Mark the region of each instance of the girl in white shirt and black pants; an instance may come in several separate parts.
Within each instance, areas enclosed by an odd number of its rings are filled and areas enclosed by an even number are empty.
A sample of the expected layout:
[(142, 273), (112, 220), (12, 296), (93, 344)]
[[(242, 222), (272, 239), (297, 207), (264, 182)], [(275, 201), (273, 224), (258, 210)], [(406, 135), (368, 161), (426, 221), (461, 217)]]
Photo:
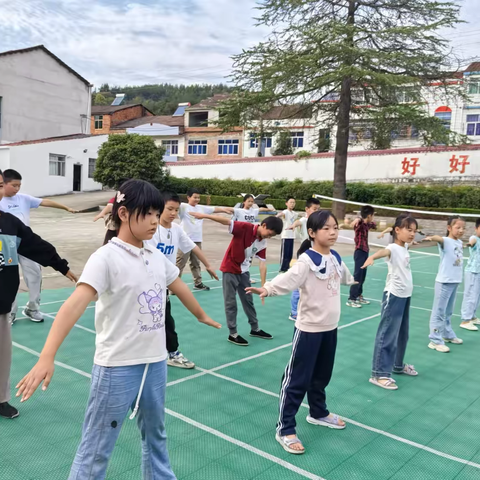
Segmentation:
[(337, 415), (331, 414), (327, 408), (325, 390), (331, 379), (337, 342), (337, 331), (341, 307), (340, 284), (354, 284), (353, 277), (337, 252), (331, 249), (338, 237), (338, 221), (329, 211), (318, 211), (310, 215), (307, 222), (307, 228), (310, 240), (304, 241), (299, 251), (298, 261), (285, 273), (266, 283), (263, 288), (246, 288), (247, 292), (259, 294), (262, 298), (267, 296), (284, 295), (297, 289), (301, 291), (292, 349), (292, 355), (283, 375), (280, 397), (280, 410), (276, 439), (287, 452), (294, 454), (302, 454), (305, 450), (301, 442), (296, 435), (296, 424), (295, 417), (306, 393), (311, 411), (306, 420), (311, 424), (338, 429), (345, 429), (345, 424)]
[(220, 328), (201, 308), (188, 288), (178, 277), (178, 268), (169, 262), (161, 252), (145, 244), (155, 233), (163, 206), (160, 194), (154, 186), (141, 180), (130, 180), (122, 185), (116, 196), (112, 214), (117, 226), (118, 236), (95, 252), (87, 262), (76, 289), (57, 314), (38, 362), (17, 386), (23, 402), (31, 396), (43, 380), (43, 391), (49, 386), (54, 370), (54, 357), (63, 341), (90, 303), (98, 296), (95, 313), (96, 347), (89, 398), (80, 444), (69, 476), (70, 480), (100, 480), (105, 478), (109, 460), (124, 421), (131, 408), (130, 420), (136, 416), (142, 440), (142, 476), (144, 480), (176, 480), (170, 465), (165, 432), (165, 402), (167, 354), (165, 340), (165, 306), (167, 286), (201, 323)]
[(402, 215), (397, 218), (392, 231), (394, 242), (368, 258), (362, 269), (372, 265), (376, 259), (387, 257), (388, 273), (382, 302), (381, 319), (376, 335), (370, 383), (385, 389), (392, 390), (399, 389), (392, 377), (392, 373), (415, 376), (418, 374), (412, 365), (405, 364), (404, 360), (409, 334), (409, 313), (411, 296), (413, 291), (413, 281), (410, 266), (410, 258), (407, 245), (413, 242), (418, 225), (415, 219), (406, 215)]

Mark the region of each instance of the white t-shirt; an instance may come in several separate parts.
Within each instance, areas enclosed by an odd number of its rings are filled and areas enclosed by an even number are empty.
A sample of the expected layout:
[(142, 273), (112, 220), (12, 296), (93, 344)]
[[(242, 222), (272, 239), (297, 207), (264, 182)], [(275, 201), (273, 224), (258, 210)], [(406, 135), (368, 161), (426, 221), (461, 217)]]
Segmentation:
[(295, 232), (292, 230), (287, 230), (287, 227), (291, 227), (298, 217), (298, 214), (295, 212), (287, 209), (282, 212), (284, 215), (284, 222), (282, 234), (281, 238), (284, 239), (294, 239), (295, 237)]
[(197, 219), (188, 214), (191, 212), (196, 212), (201, 213), (210, 214), (214, 213), (215, 208), (213, 207), (200, 205), (192, 206), (186, 203), (182, 203), (180, 207), (179, 214), (181, 221), (181, 225), (184, 230), (190, 239), (194, 242), (202, 242), (203, 236), (203, 219)]
[(165, 311), (167, 286), (177, 279), (179, 274), (178, 268), (170, 263), (160, 252), (148, 245), (141, 249), (126, 243), (115, 237), (106, 245), (97, 250), (88, 260), (78, 284), (88, 284), (99, 293), (95, 311), (96, 349), (94, 360), (95, 364), (106, 367), (125, 366), (158, 362), (165, 360), (167, 356), (165, 332)]
[(19, 193), (11, 197), (4, 197), (0, 202), (0, 210), (11, 214), (20, 219), (25, 225), (30, 226), (30, 209), (38, 208), (43, 200), (26, 194)]
[(234, 213), (232, 217), (232, 221), (238, 221), (250, 223), (254, 224), (258, 222), (256, 220), (259, 213), (259, 208), (252, 207), (249, 210), (244, 208), (234, 208)]
[(443, 246), (438, 244), (440, 256), (440, 261), (439, 270), (436, 278), (436, 282), (443, 283), (461, 283), (463, 275), (463, 244), (461, 240), (457, 240), (447, 237), (443, 237)]
[(300, 224), (301, 222), (300, 229), (300, 237), (302, 242), (308, 239), (309, 237), (307, 227), (307, 223), (308, 219), (306, 216), (299, 219)]
[(171, 228), (166, 228), (160, 225), (157, 228), (157, 230), (152, 239), (147, 241), (146, 243), (157, 249), (165, 255), (165, 256), (171, 263), (176, 264), (176, 257), (179, 249), (184, 253), (188, 253), (196, 247), (195, 243), (191, 240), (180, 226), (173, 222)]
[(390, 250), (390, 258), (387, 258), (388, 271), (386, 285), (384, 291), (388, 292), (400, 298), (408, 298), (412, 296), (413, 290), (413, 280), (410, 265), (410, 255), (407, 247), (402, 247), (398, 244), (392, 243), (387, 246), (386, 249)]

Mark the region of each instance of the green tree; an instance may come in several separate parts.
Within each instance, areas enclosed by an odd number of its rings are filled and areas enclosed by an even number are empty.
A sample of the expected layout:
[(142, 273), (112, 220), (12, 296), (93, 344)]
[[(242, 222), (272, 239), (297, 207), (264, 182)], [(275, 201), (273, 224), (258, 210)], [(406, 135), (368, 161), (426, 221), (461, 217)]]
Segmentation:
[(117, 188), (120, 182), (125, 179), (142, 179), (155, 184), (157, 188), (161, 189), (168, 184), (168, 176), (163, 159), (164, 150), (156, 146), (154, 140), (148, 136), (142, 136), (134, 134), (129, 134), (125, 135), (110, 135), (107, 142), (103, 143), (99, 151), (96, 166), (94, 173), (94, 180), (105, 186), (112, 188)]
[(277, 135), (275, 139), (274, 151), (271, 153), (275, 156), (284, 155), (293, 155), (294, 151), (293, 149), (291, 135), (289, 131), (280, 131)]
[[(365, 106), (375, 106), (377, 111), (387, 107), (395, 107), (405, 103), (398, 100), (398, 92), (406, 88), (413, 88), (419, 93), (422, 86), (434, 80), (442, 94), (459, 95), (448, 83), (447, 71), (452, 69), (452, 59), (448, 49), (448, 42), (436, 32), (441, 28), (452, 27), (458, 23), (459, 8), (456, 0), (449, 1), (429, 0), (260, 0), (258, 24), (272, 28), (273, 33), (259, 44), (234, 56), (234, 70), (231, 77), (238, 90), (229, 101), (228, 111), (244, 112), (242, 120), (244, 126), (259, 120), (249, 115), (263, 104), (300, 104), (312, 109), (313, 117), (323, 129), (336, 128), (334, 179), (334, 197), (344, 199), (346, 195), (346, 173), (351, 117), (367, 118), (374, 123), (373, 116)], [(344, 215), (344, 204), (336, 203), (333, 210), (340, 218)], [(427, 111), (416, 108), (416, 116), (428, 117)], [(229, 128), (228, 116), (224, 116), (223, 128)], [(384, 95), (385, 90), (394, 94)]]
[(105, 97), (105, 96), (100, 93), (97, 93), (94, 98), (94, 100), (93, 104), (96, 105), (109, 105), (109, 103)]

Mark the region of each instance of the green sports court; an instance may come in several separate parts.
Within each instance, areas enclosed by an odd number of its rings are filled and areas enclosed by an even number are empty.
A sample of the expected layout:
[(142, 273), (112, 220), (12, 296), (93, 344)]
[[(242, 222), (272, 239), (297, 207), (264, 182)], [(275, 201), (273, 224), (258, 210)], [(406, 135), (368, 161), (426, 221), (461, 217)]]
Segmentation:
[[(169, 368), (167, 395), (167, 430), (171, 463), (179, 480), (283, 480), (308, 479), (345, 480), (480, 479), (480, 332), (469, 332), (458, 328), (463, 287), (459, 288), (453, 326), (464, 345), (451, 345), (451, 354), (442, 354), (428, 349), (428, 326), (438, 259), (435, 248), (412, 251), (411, 263), (415, 287), (410, 314), (410, 338), (406, 359), (420, 372), (418, 377), (397, 376), (398, 390), (389, 392), (368, 383), (376, 330), (380, 317), (380, 305), (387, 269), (384, 261), (378, 261), (368, 272), (364, 295), (373, 303), (357, 310), (343, 306), (334, 374), (327, 395), (329, 409), (346, 419), (347, 428), (339, 432), (306, 423), (307, 408), (302, 408), (297, 416), (297, 433), (307, 449), (302, 456), (289, 455), (274, 439), (281, 377), (290, 355), (293, 323), (288, 320), (290, 296), (267, 298), (265, 306), (255, 299), (261, 327), (275, 336), (273, 340), (250, 339), (250, 347), (238, 347), (227, 342), (228, 331), (225, 327), (219, 331), (198, 324), (174, 296), (172, 306), (182, 351), (198, 365), (191, 371)], [(0, 421), (0, 479), (5, 480), (66, 480), (79, 440), (89, 390), (89, 379), (94, 353), (94, 305), (91, 305), (67, 338), (56, 357), (57, 363), (53, 380), (46, 393), (40, 390), (25, 404), (20, 405), (20, 416), (14, 421)], [(30, 370), (42, 348), (52, 321), (71, 289), (44, 290), (41, 309), (49, 315), (44, 324), (34, 324), (23, 318), (12, 327), (14, 344), (12, 383), (16, 383)], [(140, 440), (135, 421), (126, 420), (110, 463), (107, 478), (118, 480), (140, 479)], [(225, 325), (221, 283), (211, 282), (211, 292), (195, 292), (197, 299), (212, 318)], [(248, 331), (247, 319), (239, 307), (239, 333), (246, 335)], [(353, 272), (353, 257), (343, 257), (349, 267)], [(269, 265), (269, 278), (274, 277), (275, 265)], [(347, 298), (347, 287), (342, 287), (343, 301)]]

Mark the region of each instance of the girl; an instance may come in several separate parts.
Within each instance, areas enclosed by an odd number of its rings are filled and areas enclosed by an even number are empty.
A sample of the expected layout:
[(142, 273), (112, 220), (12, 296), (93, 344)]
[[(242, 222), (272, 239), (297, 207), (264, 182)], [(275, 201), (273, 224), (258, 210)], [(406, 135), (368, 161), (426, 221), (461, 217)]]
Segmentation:
[(476, 316), (476, 311), (479, 305), (480, 299), (480, 243), (480, 218), (476, 220), (475, 235), (470, 237), (468, 245), (470, 249), (470, 254), (465, 271), (464, 294), (461, 311), (461, 315), (462, 321), (459, 327), (473, 331), (479, 331), (476, 325), (480, 325), (480, 321)]
[(137, 424), (141, 432), (143, 452), (142, 469), (144, 479), (176, 479), (170, 465), (166, 444), (164, 413), (166, 379), (165, 304), (167, 287), (174, 292), (189, 310), (202, 323), (219, 328), (219, 324), (210, 319), (201, 308), (188, 288), (178, 277), (179, 271), (162, 253), (144, 243), (156, 232), (159, 217), (163, 209), (163, 201), (157, 189), (145, 181), (131, 180), (122, 185), (116, 195), (112, 213), (119, 235), (95, 252), (88, 261), (76, 289), (57, 314), (38, 362), (16, 387), (22, 402), (29, 399), (41, 382), (46, 391), (54, 372), (54, 358), (59, 347), (91, 301), (98, 297), (95, 315), (96, 347), (90, 393), (81, 440), (70, 474), (70, 479), (104, 479), (111, 454), (129, 408), (133, 410), (131, 420), (138, 414)]
[(340, 316), (340, 283), (353, 284), (353, 278), (337, 252), (331, 249), (338, 237), (338, 222), (334, 215), (327, 211), (319, 211), (311, 214), (307, 222), (307, 230), (310, 238), (304, 241), (300, 247), (298, 261), (285, 273), (266, 283), (263, 288), (247, 287), (246, 292), (258, 294), (262, 299), (268, 296), (284, 295), (296, 289), (301, 292), (293, 342), (292, 355), (283, 375), (280, 397), (280, 413), (277, 428), (276, 439), (287, 452), (294, 454), (302, 454), (305, 450), (301, 442), (296, 435), (296, 425), (295, 416), (307, 392), (310, 412), (306, 420), (312, 424), (341, 430), (347, 425), (337, 416), (327, 410), (325, 389), (331, 380), (337, 341), (337, 328)]
[(413, 289), (413, 281), (410, 266), (410, 258), (407, 245), (413, 242), (418, 225), (416, 219), (401, 214), (396, 220), (392, 232), (394, 243), (390, 244), (384, 249), (380, 250), (368, 258), (362, 268), (374, 265), (374, 260), (387, 257), (388, 273), (383, 296), (381, 318), (376, 337), (372, 367), (372, 375), (369, 382), (387, 390), (395, 390), (399, 388), (391, 377), (392, 373), (414, 376), (418, 375), (413, 366), (403, 363), (408, 340), (409, 328), (409, 314), (410, 302)]
[(258, 223), (257, 219), (259, 212), (268, 212), (273, 211), (268, 208), (262, 207), (258, 207), (254, 202), (254, 197), (250, 194), (246, 194), (243, 199), (243, 204), (242, 208), (236, 208), (226, 207), (229, 213), (233, 215), (232, 220), (237, 221), (252, 223)]
[(447, 225), (447, 237), (434, 236), (426, 237), (425, 240), (437, 242), (439, 247), (440, 257), (440, 263), (435, 285), (435, 295), (430, 322), (430, 341), (428, 347), (439, 352), (446, 353), (451, 350), (444, 343), (446, 342), (458, 345), (464, 342), (457, 337), (451, 326), (451, 319), (455, 304), (457, 288), (462, 281), (463, 263), (463, 245), (461, 239), (464, 233), (465, 227), (465, 221), (459, 216), (454, 216), (449, 218)]

